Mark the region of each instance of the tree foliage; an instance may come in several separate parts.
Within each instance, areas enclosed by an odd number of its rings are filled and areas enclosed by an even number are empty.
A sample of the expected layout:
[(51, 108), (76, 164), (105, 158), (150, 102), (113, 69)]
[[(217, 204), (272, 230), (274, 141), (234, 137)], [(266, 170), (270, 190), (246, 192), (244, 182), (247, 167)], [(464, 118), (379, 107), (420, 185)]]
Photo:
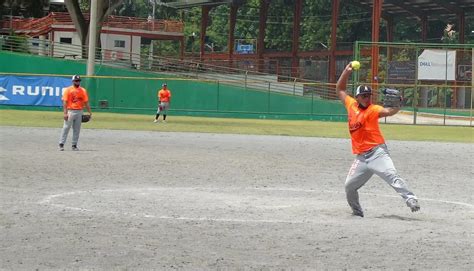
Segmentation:
[[(199, 37), (201, 29), (201, 8), (194, 8), (183, 10), (176, 10), (167, 6), (166, 3), (172, 0), (98, 0), (99, 12), (98, 31), (104, 19), (110, 14), (147, 18), (154, 15), (155, 19), (168, 19), (181, 20), (185, 23), (186, 51), (199, 50), (199, 43), (192, 40), (192, 33)], [(304, 51), (323, 50), (330, 46), (332, 0), (303, 0), (303, 8), (301, 17), (300, 50)], [(371, 10), (358, 6), (355, 0), (340, 1), (339, 22), (337, 32), (338, 47), (342, 49), (352, 49), (354, 41), (359, 40), (371, 41)], [(266, 32), (265, 37), (265, 50), (270, 51), (291, 51), (294, 4), (295, 0), (271, 0), (269, 6)], [(233, 3), (239, 5), (235, 33), (235, 39), (256, 40), (258, 36), (260, 0), (240, 0)], [(211, 9), (206, 42), (213, 47), (215, 51), (227, 51), (230, 5), (221, 5)], [(0, 0), (3, 15), (11, 13), (16, 16), (33, 17), (42, 17), (50, 0)], [(412, 19), (400, 18), (395, 18), (394, 41), (405, 42), (421, 42), (421, 22)], [(87, 45), (88, 31), (88, 26), (83, 14), (89, 11), (90, 0), (65, 0), (68, 9), (72, 16), (83, 45)], [(455, 43), (459, 42), (459, 34), (456, 23), (452, 27), (456, 34), (449, 36), (444, 32), (446, 25), (451, 22), (441, 21), (430, 21), (428, 32), (428, 42), (444, 42)], [(474, 43), (474, 16), (466, 14), (466, 24), (465, 43)], [(159, 42), (162, 51), (178, 52), (178, 43)], [(382, 19), (381, 40), (386, 40), (385, 23)], [(153, 15), (153, 1), (156, 9)]]
[(8, 15), (10, 14), (14, 16), (21, 16), (27, 18), (32, 17), (36, 18), (44, 16), (46, 11), (49, 4), (49, 0), (34, 0), (36, 1), (28, 0), (0, 0), (0, 8), (2, 11), (2, 15)]
[[(301, 20), (300, 45), (300, 50), (308, 51), (324, 49), (330, 45), (331, 25), (331, 0), (304, 0)], [(267, 26), (265, 36), (265, 50), (270, 51), (290, 51), (292, 46), (292, 40), (294, 13), (294, 1), (288, 0), (272, 0), (268, 12)], [(369, 40), (371, 26), (370, 11), (365, 11), (360, 8), (348, 5), (341, 5), (340, 16), (337, 35), (338, 42), (345, 43), (352, 43), (356, 39)], [(245, 4), (239, 7), (235, 32), (235, 39), (255, 40), (258, 36), (260, 0), (248, 0)], [(225, 5), (214, 8), (210, 13), (211, 21), (207, 31), (210, 41), (216, 44), (215, 47), (219, 49), (226, 49), (229, 26), (229, 18), (230, 7)], [(189, 11), (185, 21), (186, 28), (192, 28), (194, 32), (199, 31), (200, 17), (200, 9), (196, 8)]]

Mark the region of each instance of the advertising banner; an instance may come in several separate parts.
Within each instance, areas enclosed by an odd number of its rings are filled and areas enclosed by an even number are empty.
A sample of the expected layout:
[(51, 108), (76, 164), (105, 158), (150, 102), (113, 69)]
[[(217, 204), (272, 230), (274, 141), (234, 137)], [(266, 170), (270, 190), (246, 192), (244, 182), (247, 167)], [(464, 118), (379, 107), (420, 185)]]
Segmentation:
[(416, 69), (416, 65), (415, 61), (388, 61), (388, 74), (387, 81), (388, 83), (407, 84), (411, 84), (415, 81)]
[(446, 80), (451, 81), (455, 80), (456, 66), (456, 50), (445, 50), (425, 49), (422, 53), (418, 58), (418, 80), (433, 80), (444, 81)]
[(70, 78), (39, 76), (22, 76), (0, 75), (0, 105), (20, 105), (49, 106), (53, 107), (62, 106), (62, 102), (61, 99), (64, 89), (72, 85)]

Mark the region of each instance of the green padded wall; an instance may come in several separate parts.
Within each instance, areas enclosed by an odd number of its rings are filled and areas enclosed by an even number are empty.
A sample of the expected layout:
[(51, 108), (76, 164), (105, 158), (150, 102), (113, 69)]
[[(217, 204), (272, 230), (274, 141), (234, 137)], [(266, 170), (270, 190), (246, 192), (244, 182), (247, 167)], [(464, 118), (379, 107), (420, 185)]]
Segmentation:
[[(177, 77), (168, 75), (115, 68), (100, 65), (96, 65), (95, 70), (98, 77), (89, 78), (83, 77), (83, 85), (89, 92), (92, 106), (98, 110), (116, 112), (152, 114), (156, 111), (157, 99), (157, 90), (161, 88), (161, 84), (166, 81), (170, 90), (172, 91), (171, 114), (179, 115), (212, 116), (247, 118), (305, 119), (330, 120), (346, 120), (345, 109), (339, 101), (330, 101), (309, 97), (305, 97), (283, 94), (269, 91), (255, 90), (237, 86), (228, 85), (215, 81), (202, 81)], [(59, 75), (85, 74), (87, 64), (83, 61), (67, 60), (13, 53), (0, 51), (0, 73), (25, 73)], [(107, 108), (98, 108), (101, 101), (105, 101), (109, 104)]]

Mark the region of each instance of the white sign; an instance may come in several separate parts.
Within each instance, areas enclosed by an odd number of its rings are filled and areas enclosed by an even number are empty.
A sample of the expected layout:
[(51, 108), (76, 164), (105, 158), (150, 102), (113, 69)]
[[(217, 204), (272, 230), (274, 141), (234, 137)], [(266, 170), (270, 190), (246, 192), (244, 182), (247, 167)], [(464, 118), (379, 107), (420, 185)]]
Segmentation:
[(418, 58), (418, 80), (436, 80), (440, 81), (451, 80), (449, 81), (455, 80), (456, 62), (456, 50), (443, 50), (425, 49), (422, 53)]

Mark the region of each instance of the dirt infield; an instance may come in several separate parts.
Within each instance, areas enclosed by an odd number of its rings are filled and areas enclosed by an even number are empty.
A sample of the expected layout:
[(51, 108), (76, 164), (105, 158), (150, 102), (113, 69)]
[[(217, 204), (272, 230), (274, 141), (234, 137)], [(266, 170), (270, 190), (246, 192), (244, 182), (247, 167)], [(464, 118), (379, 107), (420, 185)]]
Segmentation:
[(399, 196), (378, 177), (373, 177), (361, 191), (361, 200), (366, 214), (365, 218), (352, 217), (345, 201), (343, 184), (352, 160), (349, 140), (316, 138), (91, 130), (82, 130), (79, 152), (56, 150), (60, 129), (0, 127), (1, 166), (0, 269), (10, 270), (33, 269), (133, 269), (238, 270), (311, 269), (473, 270), (474, 189), (472, 184), (474, 151), (473, 144), (387, 141), (397, 168), (420, 199), (421, 213), (411, 213)]

